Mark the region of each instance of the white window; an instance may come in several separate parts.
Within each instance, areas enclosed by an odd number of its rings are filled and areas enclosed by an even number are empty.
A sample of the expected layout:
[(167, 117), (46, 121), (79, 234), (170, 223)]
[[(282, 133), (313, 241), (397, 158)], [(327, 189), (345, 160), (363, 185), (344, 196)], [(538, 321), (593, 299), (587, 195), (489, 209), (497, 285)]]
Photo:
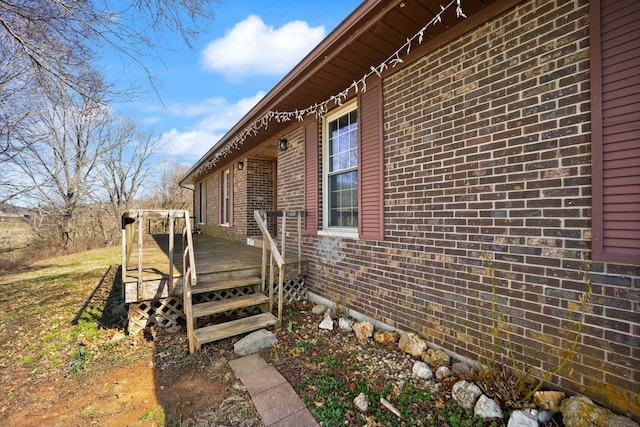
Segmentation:
[(231, 192), (230, 185), (230, 171), (231, 170), (227, 169), (222, 172), (222, 180), (221, 203), (222, 201), (221, 210), (221, 224), (228, 225), (230, 221), (230, 196)]
[(200, 182), (198, 190), (198, 208), (199, 206), (198, 219), (199, 223), (204, 224), (206, 223), (206, 191), (207, 185), (206, 187), (206, 182)]
[(358, 136), (357, 105), (355, 101), (325, 117), (323, 125), (323, 182), (324, 228), (348, 232), (357, 232), (358, 222)]

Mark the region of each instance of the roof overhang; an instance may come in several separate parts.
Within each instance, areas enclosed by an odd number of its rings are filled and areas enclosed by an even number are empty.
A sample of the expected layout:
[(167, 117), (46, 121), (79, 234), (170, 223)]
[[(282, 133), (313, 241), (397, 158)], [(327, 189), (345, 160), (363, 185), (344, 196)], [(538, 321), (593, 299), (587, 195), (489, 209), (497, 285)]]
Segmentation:
[[(430, 50), (434, 50), (453, 38), (463, 34), (523, 1), (517, 0), (453, 0), (442, 7), (438, 1), (426, 0), (366, 0), (337, 27), (294, 68), (200, 159), (181, 179), (180, 184), (194, 184), (199, 177), (216, 170), (216, 166), (225, 158), (232, 160), (245, 154), (265, 141), (277, 138), (294, 120), (298, 120), (313, 112), (318, 115), (322, 114), (315, 106), (343, 94), (364, 76), (371, 76), (373, 68), (379, 68), (382, 74), (390, 72), (390, 67), (378, 67), (395, 54), (403, 61), (395, 65), (405, 66)], [(356, 88), (345, 96), (353, 98), (358, 88), (366, 88), (356, 84)], [(414, 41), (406, 47), (410, 38)], [(288, 113), (279, 115), (275, 112)]]

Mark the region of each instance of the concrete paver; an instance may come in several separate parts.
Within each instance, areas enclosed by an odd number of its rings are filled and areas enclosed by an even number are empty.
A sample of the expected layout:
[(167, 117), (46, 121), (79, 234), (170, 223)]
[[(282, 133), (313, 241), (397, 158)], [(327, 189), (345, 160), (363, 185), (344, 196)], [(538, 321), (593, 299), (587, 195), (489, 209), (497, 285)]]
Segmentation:
[(229, 362), (237, 378), (241, 380), (249, 392), (253, 402), (264, 423), (268, 427), (320, 427), (317, 422), (288, 382), (274, 367), (268, 365), (258, 353), (232, 360)]

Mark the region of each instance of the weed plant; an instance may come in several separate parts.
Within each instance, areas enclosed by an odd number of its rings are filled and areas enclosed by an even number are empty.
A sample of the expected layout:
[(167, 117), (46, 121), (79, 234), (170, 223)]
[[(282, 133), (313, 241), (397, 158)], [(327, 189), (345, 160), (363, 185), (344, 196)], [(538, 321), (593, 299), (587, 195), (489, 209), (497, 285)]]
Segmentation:
[[(389, 382), (378, 384), (369, 381), (368, 366), (356, 360), (357, 355), (351, 352), (340, 356), (321, 351), (313, 360), (316, 369), (306, 369), (297, 387), (301, 392), (302, 400), (311, 411), (314, 417), (323, 426), (352, 426), (359, 425), (466, 427), (483, 426), (483, 420), (475, 419), (470, 412), (460, 409), (453, 400), (443, 400), (442, 396), (437, 397), (407, 381), (401, 386)], [(361, 393), (365, 394), (369, 403), (368, 411), (363, 413), (355, 409), (353, 401)], [(400, 418), (381, 403), (381, 399), (388, 400), (399, 413)], [(301, 347), (311, 351), (306, 342), (298, 343)], [(354, 371), (354, 365), (363, 369), (359, 372)]]
[[(509, 328), (509, 322), (499, 298), (496, 276), (491, 257), (483, 246), (483, 254), (492, 288), (491, 311), (491, 342), (489, 346), (485, 341), (482, 348), (483, 356), (483, 367), (474, 372), (476, 381), (485, 393), (497, 400), (502, 407), (515, 409), (530, 406), (533, 395), (542, 388), (549, 379), (563, 370), (576, 354), (592, 292), (590, 276), (591, 259), (586, 253), (582, 253), (582, 263), (578, 271), (581, 275), (585, 288), (584, 293), (579, 296), (580, 308), (580, 317), (575, 323), (575, 330), (568, 347), (564, 350), (559, 362), (556, 366), (545, 370), (537, 379), (533, 379), (533, 363), (518, 363), (518, 359), (514, 351)], [(501, 345), (506, 348), (506, 355), (501, 350)]]

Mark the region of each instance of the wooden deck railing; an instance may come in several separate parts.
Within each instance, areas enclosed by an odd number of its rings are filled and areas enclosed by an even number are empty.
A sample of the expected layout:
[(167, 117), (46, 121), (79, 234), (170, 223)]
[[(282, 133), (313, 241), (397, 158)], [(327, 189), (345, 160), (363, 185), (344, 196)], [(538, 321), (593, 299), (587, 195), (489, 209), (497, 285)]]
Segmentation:
[[(282, 312), (285, 262), (287, 231), (287, 217), (297, 217), (297, 235), (296, 239), (298, 246), (297, 256), (298, 270), (299, 274), (301, 271), (301, 244), (303, 211), (255, 211), (254, 214), (255, 219), (259, 226), (263, 237), (262, 271), (261, 276), (263, 286), (265, 284), (267, 272), (267, 258), (269, 258), (269, 290), (270, 312), (273, 308), (273, 290), (275, 270), (274, 261), (277, 265), (278, 273), (278, 325), (282, 325)], [(280, 229), (281, 239), (281, 246), (279, 247), (270, 232), (267, 221), (270, 217), (275, 218), (282, 217), (282, 221)]]
[[(168, 276), (169, 295), (173, 294), (174, 278), (174, 266), (175, 232), (181, 230), (183, 235), (183, 246), (185, 252), (183, 258), (184, 280), (187, 281), (187, 268), (190, 280), (195, 284), (195, 269), (189, 212), (185, 210), (129, 210), (123, 214), (122, 221), (122, 274), (124, 278), (128, 271), (127, 267), (130, 261), (135, 240), (137, 235), (137, 281), (138, 295), (143, 295), (144, 245), (145, 221), (158, 220), (165, 221), (165, 232), (168, 236), (169, 241), (168, 252)], [(181, 222), (176, 225), (176, 221)]]

